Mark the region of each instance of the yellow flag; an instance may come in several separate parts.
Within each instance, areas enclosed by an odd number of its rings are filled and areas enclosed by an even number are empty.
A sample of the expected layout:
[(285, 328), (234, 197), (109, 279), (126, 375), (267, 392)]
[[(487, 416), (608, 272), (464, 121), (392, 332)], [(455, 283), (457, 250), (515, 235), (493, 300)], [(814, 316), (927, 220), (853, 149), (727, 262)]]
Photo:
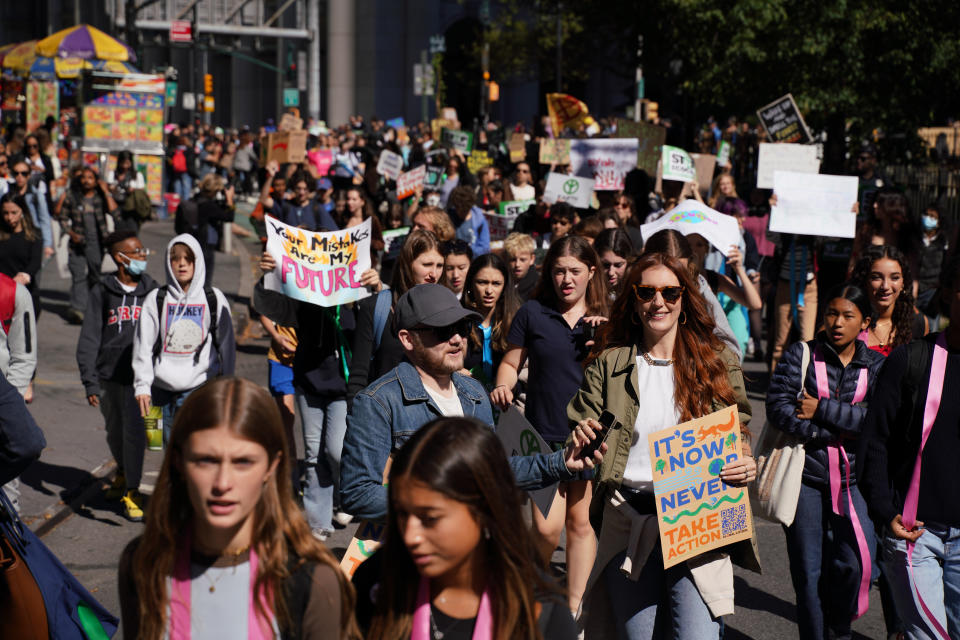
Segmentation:
[(569, 127), (574, 129), (581, 124), (588, 127), (594, 122), (585, 103), (567, 94), (551, 93), (546, 96), (548, 111), (554, 136), (559, 136), (563, 129)]

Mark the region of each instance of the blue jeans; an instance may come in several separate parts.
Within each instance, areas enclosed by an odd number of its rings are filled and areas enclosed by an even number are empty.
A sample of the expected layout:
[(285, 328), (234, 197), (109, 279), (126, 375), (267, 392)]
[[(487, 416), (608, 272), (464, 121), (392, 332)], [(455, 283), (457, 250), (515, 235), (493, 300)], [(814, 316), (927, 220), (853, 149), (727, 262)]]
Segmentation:
[(303, 494), (303, 502), (308, 522), (312, 529), (333, 530), (332, 519), (335, 503), (339, 503), (340, 471), (341, 457), (346, 426), (347, 404), (344, 398), (329, 398), (307, 394), (297, 388), (296, 400), (302, 423), (305, 452), (305, 470)]
[[(802, 483), (794, 523), (785, 529), (787, 548), (792, 582), (796, 593), (799, 634), (803, 639), (849, 638), (851, 619), (856, 611), (858, 589), (862, 573), (858, 547), (850, 517), (833, 513), (829, 493)], [(867, 507), (857, 487), (851, 487), (854, 505), (864, 532), (868, 549), (872, 551), (875, 547), (873, 527), (867, 513)], [(840, 501), (846, 507), (847, 497), (845, 492), (841, 492)]]
[(707, 606), (695, 585), (686, 564), (682, 563), (664, 570), (661, 549), (658, 544), (651, 552), (636, 582), (630, 580), (620, 569), (625, 557), (626, 551), (618, 553), (604, 570), (603, 575), (610, 598), (610, 603), (621, 640), (649, 640), (653, 638), (669, 637), (679, 640), (707, 640), (720, 638), (720, 621), (712, 617)]
[(152, 405), (161, 407), (163, 422), (162, 428), (163, 434), (163, 443), (165, 449), (168, 444), (175, 416), (177, 412), (187, 397), (194, 389), (182, 391), (171, 391), (155, 387), (152, 388), (151, 393)]
[(185, 201), (190, 198), (192, 191), (193, 184), (192, 179), (189, 173), (175, 174), (173, 176), (172, 181), (173, 191), (179, 196), (181, 201)]
[[(925, 532), (917, 539), (912, 556), (913, 574), (924, 603), (951, 638), (960, 638), (960, 528), (953, 528), (926, 521), (924, 525)], [(903, 621), (906, 634), (909, 638), (917, 640), (937, 637), (925, 622), (919, 603), (915, 599), (907, 568), (906, 541), (894, 538), (887, 529), (883, 539), (881, 564), (889, 582), (898, 613)]]

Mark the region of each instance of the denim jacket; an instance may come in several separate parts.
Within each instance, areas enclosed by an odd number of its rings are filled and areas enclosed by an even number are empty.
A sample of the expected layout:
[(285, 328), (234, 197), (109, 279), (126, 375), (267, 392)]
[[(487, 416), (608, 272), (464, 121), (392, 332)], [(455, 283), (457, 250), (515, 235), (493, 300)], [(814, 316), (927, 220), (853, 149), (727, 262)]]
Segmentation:
[[(392, 452), (397, 450), (424, 424), (443, 415), (425, 389), (419, 374), (411, 364), (403, 362), (356, 394), (351, 412), (348, 417), (341, 464), (341, 509), (360, 518), (375, 521), (384, 521), (387, 514), (387, 490), (384, 485), (383, 471)], [(538, 489), (556, 482), (570, 480), (575, 476), (566, 469), (562, 450), (551, 454), (511, 457), (509, 461), (519, 488), (526, 490)], [(492, 409), (482, 384), (470, 377), (454, 372), (452, 379), (465, 416), (493, 426)]]

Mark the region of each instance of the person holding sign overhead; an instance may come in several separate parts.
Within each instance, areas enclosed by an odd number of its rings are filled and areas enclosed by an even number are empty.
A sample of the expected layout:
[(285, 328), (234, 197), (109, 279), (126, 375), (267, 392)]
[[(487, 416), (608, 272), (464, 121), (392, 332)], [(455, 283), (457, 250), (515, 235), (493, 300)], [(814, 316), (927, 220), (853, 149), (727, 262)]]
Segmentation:
[(695, 640), (719, 639), (721, 615), (733, 614), (734, 581), (731, 560), (753, 571), (760, 571), (755, 539), (730, 544), (664, 570), (659, 539), (648, 434), (736, 405), (742, 427), (744, 457), (725, 464), (718, 473), (724, 484), (742, 486), (756, 478), (756, 466), (747, 446), (751, 413), (738, 357), (714, 333), (714, 322), (691, 274), (678, 259), (659, 253), (647, 253), (627, 272), (622, 294), (613, 305), (609, 322), (600, 329), (585, 371), (583, 384), (567, 407), (567, 417), (576, 434), (605, 410), (614, 411), (621, 425), (609, 432), (607, 453), (596, 474), (597, 487), (591, 508), (591, 522), (599, 525), (598, 552), (583, 601), (580, 623), (587, 639), (615, 637), (637, 640), (664, 637)]

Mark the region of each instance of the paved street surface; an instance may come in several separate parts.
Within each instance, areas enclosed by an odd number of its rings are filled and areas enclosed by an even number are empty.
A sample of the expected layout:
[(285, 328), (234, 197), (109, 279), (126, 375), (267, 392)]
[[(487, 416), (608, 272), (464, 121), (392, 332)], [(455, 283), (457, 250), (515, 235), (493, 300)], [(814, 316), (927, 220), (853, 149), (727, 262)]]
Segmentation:
[[(111, 611), (120, 614), (116, 583), (117, 560), (123, 547), (142, 531), (142, 525), (126, 521), (117, 510), (117, 503), (106, 502), (100, 489), (114, 468), (106, 446), (100, 411), (88, 406), (79, 379), (74, 354), (80, 327), (68, 325), (60, 316), (67, 303), (69, 281), (60, 279), (53, 264), (49, 262), (41, 277), (44, 311), (38, 323), (40, 366), (37, 376), (36, 399), (29, 408), (44, 430), (49, 445), (40, 459), (24, 475), (23, 517), (89, 590)], [(798, 637), (794, 620), (794, 596), (788, 572), (783, 532), (779, 526), (757, 520), (764, 575), (736, 570), (736, 614), (726, 618), (726, 638), (782, 639)], [(217, 255), (214, 283), (234, 302), (235, 323), (251, 291), (255, 275), (256, 245), (237, 241), (233, 255)], [(141, 235), (145, 245), (153, 250), (148, 271), (158, 282), (165, 282), (163, 251), (174, 230), (171, 220), (145, 224)], [(237, 360), (237, 374), (266, 385), (266, 340), (253, 340), (240, 347)], [(871, 610), (854, 624), (855, 638), (885, 638), (876, 588), (871, 593)], [(147, 452), (143, 491), (152, 492), (161, 460), (161, 453)], [(337, 531), (328, 542), (337, 555), (343, 554), (355, 526)], [(753, 429), (757, 432), (764, 420), (762, 395), (751, 393), (754, 409)], [(747, 372), (755, 389), (763, 389), (766, 376), (755, 363), (748, 363)], [(554, 557), (562, 561), (562, 548)]]

